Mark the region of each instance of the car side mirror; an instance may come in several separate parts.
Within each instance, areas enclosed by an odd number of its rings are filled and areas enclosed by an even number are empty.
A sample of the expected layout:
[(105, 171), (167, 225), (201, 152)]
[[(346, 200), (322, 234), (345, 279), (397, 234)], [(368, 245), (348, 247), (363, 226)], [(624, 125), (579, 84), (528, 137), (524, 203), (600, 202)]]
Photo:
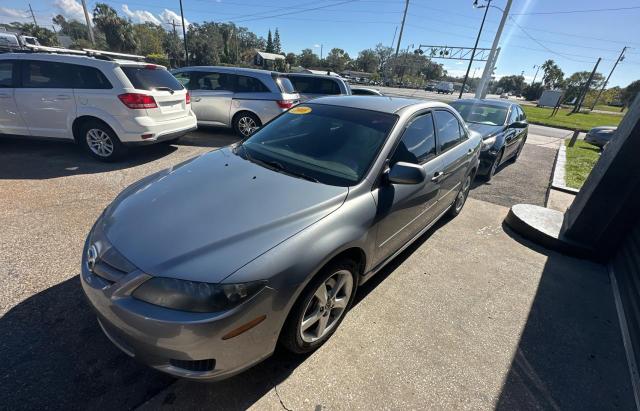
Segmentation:
[(392, 166), (388, 172), (387, 177), (388, 181), (393, 184), (419, 184), (425, 181), (426, 177), (424, 169), (420, 165), (403, 162), (398, 162)]
[(528, 125), (529, 124), (525, 121), (515, 121), (509, 125), (509, 128), (526, 128)]

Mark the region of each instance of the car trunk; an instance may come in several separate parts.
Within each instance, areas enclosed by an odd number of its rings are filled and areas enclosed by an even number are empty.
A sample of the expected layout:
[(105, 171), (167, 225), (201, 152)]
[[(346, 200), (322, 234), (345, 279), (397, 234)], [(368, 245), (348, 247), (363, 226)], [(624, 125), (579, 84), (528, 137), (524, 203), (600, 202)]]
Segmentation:
[(136, 90), (153, 97), (156, 103), (156, 108), (146, 108), (147, 115), (160, 121), (171, 120), (184, 117), (188, 115), (190, 107), (187, 103), (187, 91), (175, 77), (161, 66), (146, 64), (136, 64), (134, 65), (122, 65), (121, 68)]

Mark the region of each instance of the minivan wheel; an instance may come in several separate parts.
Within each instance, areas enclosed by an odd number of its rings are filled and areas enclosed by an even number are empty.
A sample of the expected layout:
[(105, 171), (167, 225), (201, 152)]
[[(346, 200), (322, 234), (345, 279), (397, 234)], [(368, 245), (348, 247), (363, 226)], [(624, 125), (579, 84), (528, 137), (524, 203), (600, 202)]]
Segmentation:
[(284, 326), (280, 339), (281, 344), (291, 352), (299, 354), (310, 352), (321, 346), (336, 330), (344, 318), (354, 298), (357, 283), (355, 262), (347, 259), (331, 263), (327, 266), (310, 282), (294, 305)]
[(472, 177), (472, 172), (466, 176), (458, 193), (454, 202), (448, 212), (449, 216), (453, 218), (459, 215), (465, 203), (469, 193), (471, 185)]
[(126, 148), (120, 141), (113, 131), (104, 123), (97, 121), (87, 121), (79, 129), (78, 141), (91, 156), (99, 160), (107, 162), (118, 160), (127, 152)]
[(261, 125), (260, 119), (252, 113), (246, 112), (241, 112), (234, 117), (233, 127), (236, 132), (243, 137), (248, 137), (252, 135)]

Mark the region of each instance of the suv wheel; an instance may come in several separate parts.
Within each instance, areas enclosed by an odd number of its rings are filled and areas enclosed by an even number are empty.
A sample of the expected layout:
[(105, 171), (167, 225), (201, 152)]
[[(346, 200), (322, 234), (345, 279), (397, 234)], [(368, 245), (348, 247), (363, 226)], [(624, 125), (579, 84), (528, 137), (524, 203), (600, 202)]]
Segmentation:
[(326, 266), (308, 285), (294, 305), (284, 326), (280, 339), (281, 344), (290, 351), (300, 354), (312, 351), (321, 346), (335, 331), (342, 321), (352, 302), (356, 288), (356, 265), (353, 261), (346, 259), (337, 261)]
[(114, 161), (122, 157), (126, 152), (126, 147), (120, 141), (113, 131), (105, 124), (99, 121), (87, 121), (80, 127), (78, 140), (88, 153), (95, 158), (102, 161)]
[(260, 119), (255, 115), (251, 113), (247, 112), (241, 112), (234, 117), (233, 126), (235, 131), (240, 135), (245, 138), (251, 136), (261, 125)]

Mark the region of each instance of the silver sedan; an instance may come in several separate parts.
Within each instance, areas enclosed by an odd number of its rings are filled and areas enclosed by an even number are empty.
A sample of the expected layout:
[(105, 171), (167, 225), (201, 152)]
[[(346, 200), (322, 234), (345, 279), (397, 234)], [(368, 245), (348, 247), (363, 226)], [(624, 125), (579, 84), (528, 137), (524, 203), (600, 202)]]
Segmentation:
[(244, 142), (208, 153), (142, 179), (123, 191), (98, 219), (87, 238), (81, 265), (81, 285), (106, 335), (125, 353), (159, 370), (181, 377), (215, 381), (238, 373), (270, 356), (278, 343), (297, 354), (315, 350), (327, 340), (340, 325), (359, 287), (443, 216), (455, 217), (462, 210), (479, 162), (481, 138), (469, 130), (456, 111), (443, 103), (397, 98), (354, 96), (319, 98), (283, 113)]

